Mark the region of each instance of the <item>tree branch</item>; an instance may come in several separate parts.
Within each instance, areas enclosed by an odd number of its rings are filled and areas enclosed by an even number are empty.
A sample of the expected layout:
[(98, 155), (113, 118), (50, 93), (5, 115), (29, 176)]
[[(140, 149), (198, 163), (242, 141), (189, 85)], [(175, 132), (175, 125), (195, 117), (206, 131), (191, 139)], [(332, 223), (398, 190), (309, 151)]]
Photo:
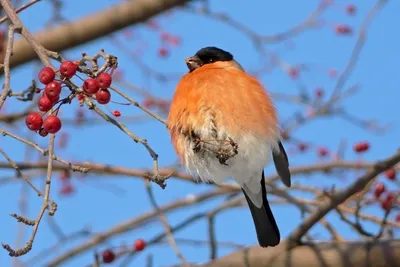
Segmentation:
[[(130, 25), (142, 22), (162, 12), (189, 2), (189, 0), (137, 0), (135, 1), (123, 1), (119, 4), (96, 13), (69, 23), (62, 24), (52, 28), (46, 29), (35, 34), (35, 39), (48, 50), (59, 52), (88, 42), (122, 29)], [(14, 43), (14, 55), (11, 59), (10, 66), (15, 67), (23, 64), (37, 58), (37, 55), (30, 44), (26, 40), (20, 39)]]
[(288, 240), (290, 246), (297, 244), (300, 242), (301, 237), (305, 235), (311, 227), (333, 209), (342, 203), (350, 197), (358, 192), (362, 189), (373, 179), (382, 172), (392, 167), (400, 161), (400, 151), (389, 158), (383, 161), (379, 161), (374, 165), (373, 169), (368, 172), (364, 175), (360, 177), (352, 184), (345, 189), (338, 192), (327, 198), (321, 205), (319, 209), (314, 212), (307, 218), (289, 235)]
[(400, 241), (396, 240), (384, 240), (386, 241), (334, 242), (324, 242), (296, 247), (290, 250), (286, 250), (284, 245), (273, 247), (267, 249), (255, 246), (235, 252), (203, 266), (204, 267), (240, 267), (244, 266), (259, 267), (273, 266), (274, 267), (285, 267), (289, 266), (304, 267), (326, 267), (330, 266), (341, 267), (367, 267), (372, 266), (377, 267), (396, 266), (400, 266)]

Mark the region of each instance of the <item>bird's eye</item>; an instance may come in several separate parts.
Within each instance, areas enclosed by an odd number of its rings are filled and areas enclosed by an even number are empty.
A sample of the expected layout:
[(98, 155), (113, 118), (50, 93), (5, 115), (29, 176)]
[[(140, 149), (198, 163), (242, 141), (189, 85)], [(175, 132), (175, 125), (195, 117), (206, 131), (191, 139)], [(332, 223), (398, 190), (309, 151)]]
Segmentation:
[(210, 64), (211, 63), (215, 61), (215, 59), (211, 58), (209, 60)]

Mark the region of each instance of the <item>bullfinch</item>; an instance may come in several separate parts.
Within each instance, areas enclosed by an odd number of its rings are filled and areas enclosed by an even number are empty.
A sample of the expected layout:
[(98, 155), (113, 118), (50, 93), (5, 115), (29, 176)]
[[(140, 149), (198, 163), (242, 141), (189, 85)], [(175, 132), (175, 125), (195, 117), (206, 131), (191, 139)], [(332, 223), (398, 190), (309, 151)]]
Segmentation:
[(241, 186), (252, 215), (259, 244), (263, 247), (274, 246), (278, 245), (280, 241), (280, 233), (267, 199), (264, 174), (264, 168), (272, 158), (277, 172), (284, 184), (290, 188), (291, 182), (288, 158), (280, 139), (280, 131), (277, 118), (276, 110), (269, 96), (259, 81), (244, 71), (240, 64), (235, 60), (231, 53), (216, 47), (206, 47), (197, 51), (195, 55), (185, 59), (189, 71), (182, 77), (177, 86), (169, 110), (167, 125), (171, 140), (180, 161), (192, 176), (204, 182), (212, 182), (219, 185), (228, 178), (232, 178)]

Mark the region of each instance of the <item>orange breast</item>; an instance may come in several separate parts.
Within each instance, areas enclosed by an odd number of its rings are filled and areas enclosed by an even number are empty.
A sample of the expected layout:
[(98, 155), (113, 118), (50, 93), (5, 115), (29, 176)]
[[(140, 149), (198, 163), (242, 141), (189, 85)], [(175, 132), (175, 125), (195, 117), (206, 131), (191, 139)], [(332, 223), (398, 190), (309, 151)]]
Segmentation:
[(265, 137), (276, 136), (278, 131), (276, 114), (275, 109), (269, 97), (258, 80), (243, 71), (233, 67), (228, 62), (217, 62), (217, 63), (206, 65), (194, 71), (183, 76), (177, 86), (170, 108), (167, 125), (170, 132), (172, 141), (179, 156), (183, 153), (183, 142), (178, 141), (182, 132), (187, 132), (193, 129), (199, 131), (209, 123), (208, 116), (210, 113), (215, 117), (214, 122), (217, 128), (223, 128), (232, 136), (251, 134), (261, 137)]

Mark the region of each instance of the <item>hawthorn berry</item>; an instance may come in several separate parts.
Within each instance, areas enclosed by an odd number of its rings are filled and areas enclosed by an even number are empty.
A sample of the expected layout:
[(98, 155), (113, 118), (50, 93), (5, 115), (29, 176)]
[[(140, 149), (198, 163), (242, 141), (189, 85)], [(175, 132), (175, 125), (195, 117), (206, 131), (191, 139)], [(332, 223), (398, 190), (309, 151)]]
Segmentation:
[(168, 110), (169, 102), (165, 100), (162, 100), (158, 101), (157, 105), (161, 110), (166, 111)]
[(169, 33), (165, 32), (161, 32), (160, 36), (163, 41), (172, 45), (175, 46), (179, 45), (181, 43), (181, 39), (177, 36), (172, 35)]
[(151, 98), (146, 98), (143, 103), (143, 106), (147, 108), (149, 108), (155, 104), (154, 100)]
[(382, 200), (381, 203), (381, 208), (385, 210), (385, 211), (389, 211), (392, 208), (394, 197), (391, 193), (388, 193), (386, 199)]
[(65, 181), (69, 180), (70, 178), (70, 172), (67, 170), (65, 170), (61, 172), (60, 177), (59, 175), (60, 180)]
[(396, 222), (400, 223), (400, 212), (398, 215), (397, 213), (395, 220)]
[(46, 85), (53, 81), (55, 78), (55, 74), (54, 70), (50, 67), (45, 67), (41, 69), (38, 75), (39, 80), (41, 83)]
[(387, 200), (392, 200), (390, 201), (394, 200), (394, 195), (390, 192), (389, 191), (386, 197)]
[(298, 77), (299, 75), (299, 71), (297, 67), (291, 67), (289, 70), (289, 76), (293, 79), (299, 78)]
[(364, 141), (362, 142), (357, 143), (353, 146), (353, 150), (358, 153), (364, 152), (368, 150), (370, 145), (369, 144), (368, 142)]
[(303, 152), (306, 150), (307, 150), (308, 146), (308, 145), (304, 143), (300, 143), (299, 145), (298, 143), (298, 149)]
[(113, 115), (116, 117), (120, 117), (121, 115), (120, 111), (116, 110), (114, 112), (113, 110)]
[(137, 239), (134, 244), (135, 251), (140, 251), (144, 250), (145, 246), (146, 246), (146, 242), (142, 239)]
[(69, 195), (73, 193), (75, 189), (73, 185), (71, 183), (67, 182), (64, 182), (59, 192), (62, 195)]
[(169, 53), (168, 49), (164, 47), (161, 47), (160, 49), (159, 47), (158, 54), (160, 57), (167, 57)]
[(109, 250), (105, 250), (104, 252), (103, 250), (102, 257), (103, 263), (112, 263), (115, 259), (115, 255), (113, 251)]
[(76, 124), (78, 124), (78, 125), (84, 122), (86, 118), (85, 117), (84, 109), (78, 109), (76, 113)]
[(67, 145), (69, 137), (68, 133), (64, 132), (62, 133), (61, 134), (61, 135), (59, 139), (59, 147), (61, 148), (65, 148)]
[(55, 115), (51, 115), (44, 119), (43, 126), (44, 130), (45, 130), (50, 133), (53, 134), (57, 133), (61, 128), (62, 126), (61, 120), (56, 116)]
[(396, 171), (393, 169), (389, 169), (385, 171), (385, 176), (390, 180), (395, 180), (396, 178)]
[(105, 89), (100, 89), (96, 94), (96, 98), (97, 102), (101, 104), (105, 104), (109, 103), (111, 98), (111, 94), (110, 94), (109, 90)]
[(65, 61), (63, 62), (62, 62), (59, 69), (61, 74), (62, 75), (67, 78), (72, 78), (76, 73), (78, 66), (74, 62), (70, 61)]
[(112, 82), (112, 78), (110, 74), (106, 73), (101, 73), (97, 78), (98, 84), (99, 82), (99, 87), (102, 89), (106, 89), (110, 87)]
[(289, 138), (288, 132), (283, 130), (281, 130), (281, 136), (283, 140), (288, 140)]
[(44, 93), (51, 101), (55, 101), (58, 97), (59, 98), (61, 91), (61, 84), (58, 82), (54, 81), (46, 85)]
[(346, 6), (346, 13), (350, 15), (354, 15), (356, 12), (356, 6), (352, 4), (350, 4)]
[(85, 93), (90, 94), (90, 95), (93, 94), (97, 93), (97, 92), (100, 88), (98, 80), (92, 78), (88, 78), (90, 79), (85, 80), (83, 85), (83, 89)]
[(315, 93), (316, 97), (321, 98), (324, 94), (324, 90), (321, 88), (316, 88)]
[(352, 33), (352, 29), (351, 27), (347, 25), (344, 25), (340, 24), (342, 25), (337, 25), (335, 28), (336, 33), (341, 35), (350, 34)]
[(328, 75), (333, 78), (337, 76), (338, 74), (338, 73), (335, 69), (331, 68), (330, 70), (329, 68)]
[(382, 183), (378, 183), (375, 188), (374, 193), (375, 197), (378, 198), (386, 191), (385, 185)]
[(28, 128), (33, 131), (37, 131), (40, 130), (43, 124), (43, 120), (42, 116), (38, 113), (37, 112), (33, 112), (29, 114), (28, 114), (26, 118), (25, 122)]
[(40, 98), (38, 103), (38, 107), (40, 111), (45, 112), (49, 111), (53, 106), (54, 103), (45, 95)]
[(318, 148), (317, 152), (319, 157), (326, 157), (324, 156), (328, 155), (329, 152), (327, 148), (323, 147), (319, 147), (321, 148)]

